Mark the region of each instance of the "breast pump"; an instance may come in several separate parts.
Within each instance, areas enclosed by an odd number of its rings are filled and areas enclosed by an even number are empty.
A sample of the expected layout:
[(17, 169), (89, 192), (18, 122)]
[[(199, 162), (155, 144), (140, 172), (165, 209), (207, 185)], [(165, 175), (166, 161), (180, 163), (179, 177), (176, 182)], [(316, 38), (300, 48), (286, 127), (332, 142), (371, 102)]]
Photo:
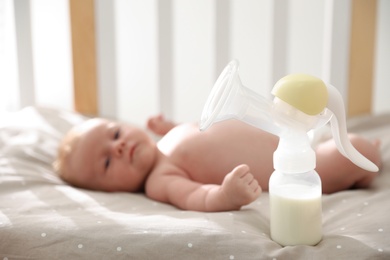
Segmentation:
[(273, 100), (267, 99), (243, 85), (238, 74), (238, 60), (233, 60), (225, 68), (217, 80), (207, 100), (202, 113), (200, 125), (200, 130), (204, 131), (214, 123), (229, 119), (236, 119), (275, 135), (279, 136), (279, 144), (273, 156), (274, 171), (269, 181), (270, 211), (270, 228), (271, 238), (276, 242), (284, 246), (291, 245), (316, 245), (322, 238), (322, 210), (321, 199), (322, 191), (320, 178), (315, 170), (316, 164), (316, 155), (311, 145), (308, 133), (310, 130), (319, 128), (330, 122), (333, 137), (339, 151), (358, 166), (369, 171), (378, 171), (378, 167), (358, 152), (350, 142), (347, 133), (344, 105), (342, 97), (336, 88), (315, 77), (304, 74), (291, 74), (279, 80), (275, 85), (271, 92), (274, 96)]

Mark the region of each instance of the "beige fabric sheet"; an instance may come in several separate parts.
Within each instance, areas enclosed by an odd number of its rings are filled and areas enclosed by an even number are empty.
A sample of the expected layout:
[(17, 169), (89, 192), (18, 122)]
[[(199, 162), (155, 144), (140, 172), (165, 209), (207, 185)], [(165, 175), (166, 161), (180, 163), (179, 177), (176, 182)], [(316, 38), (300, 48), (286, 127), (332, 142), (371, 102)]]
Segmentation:
[(204, 213), (179, 210), (171, 206), (155, 202), (147, 198), (142, 194), (95, 192), (74, 188), (61, 181), (52, 170), (51, 165), (60, 138), (70, 126), (83, 120), (80, 115), (67, 111), (53, 109), (28, 107), (16, 113), (0, 114), (0, 259), (155, 259), (277, 259), (390, 259), (390, 115), (372, 116), (356, 118), (349, 121), (350, 131), (357, 132), (369, 137), (381, 139), (384, 168), (369, 190), (349, 190), (330, 195), (323, 196), (323, 240), (316, 246), (294, 246), (282, 247), (270, 239), (268, 194), (264, 193), (258, 200), (239, 211), (216, 213)]

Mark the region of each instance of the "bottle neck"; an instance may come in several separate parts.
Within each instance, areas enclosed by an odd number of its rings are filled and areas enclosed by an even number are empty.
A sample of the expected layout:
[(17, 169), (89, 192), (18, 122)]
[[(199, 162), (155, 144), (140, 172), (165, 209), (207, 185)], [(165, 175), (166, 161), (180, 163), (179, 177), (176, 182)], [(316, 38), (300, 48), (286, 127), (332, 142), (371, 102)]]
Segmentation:
[(273, 156), (274, 168), (276, 170), (285, 173), (296, 173), (307, 172), (315, 169), (316, 165), (316, 157), (315, 153), (310, 144), (309, 137), (305, 131), (291, 131), (281, 134), (278, 146)]

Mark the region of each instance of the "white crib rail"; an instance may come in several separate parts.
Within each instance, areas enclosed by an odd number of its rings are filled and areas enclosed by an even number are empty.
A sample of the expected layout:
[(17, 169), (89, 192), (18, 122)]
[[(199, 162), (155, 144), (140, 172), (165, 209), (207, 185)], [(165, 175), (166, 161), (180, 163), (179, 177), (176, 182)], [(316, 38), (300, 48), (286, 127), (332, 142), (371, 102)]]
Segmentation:
[(23, 106), (30, 105), (34, 104), (35, 98), (35, 87), (33, 67), (32, 51), (31, 28), (30, 23), (31, 19), (30, 10), (30, 2), (28, 1), (14, 0), (15, 8), (15, 21), (16, 43), (18, 62), (18, 66), (19, 72), (18, 76), (19, 86), (19, 93), (20, 105)]
[[(320, 77), (338, 87), (348, 103), (348, 85), (351, 80), (350, 69), (350, 35), (353, 30), (361, 30), (353, 27), (353, 21), (362, 17), (356, 17), (352, 7), (362, 8), (362, 0), (324, 0), (320, 1), (300, 0), (293, 1), (275, 0), (264, 1), (248, 0), (244, 1), (234, 0), (118, 0), (114, 1), (96, 0), (84, 0), (72, 2), (90, 2), (94, 9), (94, 17), (85, 18), (95, 20), (95, 28), (91, 28), (96, 40), (96, 79), (97, 97), (96, 108), (99, 115), (142, 124), (147, 116), (160, 112), (177, 121), (197, 120), (209, 91), (218, 75), (226, 63), (233, 58), (239, 59), (241, 64), (240, 74), (245, 85), (267, 96), (275, 81), (286, 74), (294, 72), (306, 72)], [(50, 105), (73, 109), (73, 84), (79, 90), (87, 87), (81, 82), (73, 83), (70, 24), (75, 14), (68, 15), (69, 9), (67, 0), (52, 1), (48, 0), (13, 0), (17, 44), (18, 74), (17, 86), (21, 96), (6, 99), (16, 105), (0, 105), (0, 108), (17, 107), (33, 104)], [(365, 59), (381, 58), (380, 66), (387, 66), (382, 57), (389, 57), (389, 47), (382, 47), (390, 40), (381, 36), (380, 53), (368, 50), (372, 54)], [(375, 74), (375, 98), (380, 99), (390, 90), (384, 90), (382, 79), (386, 73), (379, 69), (380, 74)], [(381, 10), (378, 20), (382, 34), (387, 28), (384, 23), (390, 12)], [(358, 113), (370, 112), (372, 107), (370, 99), (364, 110)], [(375, 11), (363, 19), (376, 20)], [(378, 5), (388, 9), (389, 4), (379, 0)], [(376, 1), (366, 1), (370, 7), (377, 7)], [(374, 23), (368, 30), (376, 29)], [(11, 0), (4, 0), (9, 7)], [(44, 11), (51, 14), (42, 17)], [(42, 19), (54, 19), (44, 23)], [(376, 44), (371, 44), (368, 48), (374, 48)], [(389, 110), (388, 106), (379, 110)], [(0, 95), (5, 87), (1, 86)], [(75, 56), (75, 45), (72, 50)]]

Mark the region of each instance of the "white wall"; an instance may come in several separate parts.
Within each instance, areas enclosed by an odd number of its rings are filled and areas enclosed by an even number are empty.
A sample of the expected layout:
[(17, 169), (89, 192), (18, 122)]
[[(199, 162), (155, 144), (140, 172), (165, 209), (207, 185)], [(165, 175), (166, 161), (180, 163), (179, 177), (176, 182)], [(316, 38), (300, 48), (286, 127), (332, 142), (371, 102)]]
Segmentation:
[[(347, 41), (341, 40), (343, 47), (335, 50), (341, 37), (329, 38), (329, 10), (338, 17), (332, 26), (342, 31), (348, 30), (347, 24), (341, 24), (344, 16), (348, 17), (350, 0), (296, 0), (292, 1), (276, 0), (142, 0), (118, 0), (112, 1), (96, 0), (99, 83), (101, 87), (99, 94), (101, 116), (116, 116), (122, 120), (143, 124), (147, 116), (160, 112), (177, 121), (197, 120), (211, 87), (227, 61), (236, 58), (240, 60), (240, 73), (243, 84), (267, 96), (275, 81), (283, 75), (294, 72), (303, 72), (328, 77), (343, 89), (347, 73), (336, 74), (344, 69), (339, 63), (346, 63), (338, 53), (347, 54)], [(31, 27), (33, 47), (33, 64), (35, 95), (34, 100), (36, 104), (47, 105), (69, 109), (73, 108), (72, 89), (71, 51), (67, 0), (31, 0)], [(13, 0), (2, 0), (0, 4), (0, 77), (0, 109), (14, 110), (20, 108), (15, 48), (15, 37), (13, 21)], [(389, 33), (390, 1), (379, 0), (374, 105), (374, 112), (390, 111), (389, 100), (390, 52)], [(330, 3), (344, 8), (329, 9)], [(110, 48), (103, 51), (104, 46)]]
[(273, 9), (272, 0), (263, 1), (251, 0), (244, 1), (238, 0), (233, 0), (231, 6), (231, 19), (230, 28), (231, 26), (230, 42), (226, 43), (230, 46), (230, 59), (238, 59), (240, 63), (240, 77), (243, 84), (247, 87), (252, 89), (265, 96), (269, 96), (270, 91), (273, 83), (271, 77), (272, 70), (270, 63), (272, 56), (272, 30)]
[(324, 0), (317, 1), (303, 0), (295, 0), (289, 5), (290, 9), (288, 24), (288, 46), (287, 69), (287, 73), (307, 73), (318, 77), (322, 77), (322, 54), (325, 42), (324, 35)]
[[(0, 109), (15, 111), (26, 105), (37, 104), (47, 106), (54, 106), (69, 109), (73, 108), (73, 80), (71, 62), (71, 58), (68, 6), (67, 0), (33, 0), (29, 1), (17, 0), (1, 0), (0, 5)], [(16, 39), (21, 36), (15, 33), (15, 26), (19, 26), (22, 35), (26, 35), (28, 39)], [(21, 17), (15, 22), (15, 10)], [(30, 13), (30, 22), (26, 15)], [(24, 69), (18, 72), (18, 67)], [(21, 52), (17, 53), (18, 47)]]
[[(159, 104), (158, 93), (158, 43), (157, 4), (155, 0), (132, 1), (124, 0), (118, 0), (114, 9), (116, 13), (115, 18), (116, 34), (117, 80), (117, 109), (119, 119), (135, 122), (139, 124), (143, 124), (146, 116), (157, 112)], [(116, 86), (109, 86), (113, 89)]]
[(180, 122), (199, 119), (203, 105), (210, 89), (215, 80), (215, 60), (215, 39), (214, 37), (216, 29), (215, 18), (215, 1), (205, 0), (173, 0), (173, 71), (174, 73), (172, 98), (173, 110), (173, 118)]
[(49, 106), (56, 106), (71, 109), (73, 106), (73, 83), (72, 56), (70, 38), (70, 31), (69, 6), (67, 0), (31, 0), (31, 22), (33, 53), (33, 59), (35, 95), (35, 102), (42, 105)]

